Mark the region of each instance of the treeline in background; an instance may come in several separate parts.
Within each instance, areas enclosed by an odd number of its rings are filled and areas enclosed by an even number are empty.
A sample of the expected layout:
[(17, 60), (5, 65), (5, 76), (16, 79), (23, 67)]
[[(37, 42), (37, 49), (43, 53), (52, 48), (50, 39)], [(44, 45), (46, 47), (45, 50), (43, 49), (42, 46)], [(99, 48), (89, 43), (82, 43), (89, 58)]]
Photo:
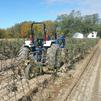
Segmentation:
[[(101, 17), (100, 19), (99, 14), (86, 15), (82, 16), (80, 11), (77, 11), (73, 10), (68, 14), (64, 14), (57, 16), (57, 17), (55, 21), (43, 21), (46, 25), (46, 30), (48, 34), (52, 35), (57, 31), (59, 34), (64, 33), (65, 33), (66, 36), (70, 37), (76, 32), (80, 32), (84, 34), (85, 36), (89, 33), (93, 31), (97, 31), (98, 32), (98, 36), (100, 36), (101, 38)], [(25, 38), (29, 37), (31, 25), (32, 21), (26, 21), (24, 22), (18, 23), (13, 26), (10, 28), (4, 29), (0, 29), (0, 38), (14, 38), (18, 37), (20, 38), (24, 37)], [(42, 36), (43, 32), (42, 34), (42, 26), (40, 25), (35, 25), (34, 27), (36, 36)]]

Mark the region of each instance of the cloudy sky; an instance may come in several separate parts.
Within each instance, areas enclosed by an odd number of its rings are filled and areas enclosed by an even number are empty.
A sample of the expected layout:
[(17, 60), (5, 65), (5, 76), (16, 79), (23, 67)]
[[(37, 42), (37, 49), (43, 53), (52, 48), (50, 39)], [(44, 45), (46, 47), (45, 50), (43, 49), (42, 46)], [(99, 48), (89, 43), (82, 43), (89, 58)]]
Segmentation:
[(77, 10), (81, 11), (82, 15), (88, 14), (99, 13), (100, 17), (101, 15), (101, 0), (3, 0), (1, 1), (0, 2), (0, 28), (5, 28), (10, 27), (15, 24), (23, 21), (36, 21), (51, 20), (55, 20), (57, 16), (57, 15), (61, 14), (68, 13), (72, 10)]

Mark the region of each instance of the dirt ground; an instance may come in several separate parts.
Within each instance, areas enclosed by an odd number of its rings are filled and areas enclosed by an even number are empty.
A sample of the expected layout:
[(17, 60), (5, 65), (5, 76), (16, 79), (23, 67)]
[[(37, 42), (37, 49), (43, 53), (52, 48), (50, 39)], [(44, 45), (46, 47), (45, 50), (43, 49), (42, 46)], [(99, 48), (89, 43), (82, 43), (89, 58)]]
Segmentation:
[(74, 65), (73, 69), (72, 69), (66, 73), (58, 73), (58, 78), (57, 76), (54, 82), (50, 82), (44, 89), (40, 89), (38, 93), (34, 96), (33, 97), (33, 101), (101, 101), (101, 69), (100, 67), (101, 63), (101, 45), (100, 47), (101, 42), (101, 40), (96, 47), (92, 50), (91, 54), (90, 54), (84, 58), (86, 59), (80, 61)]
[[(0, 80), (0, 101), (18, 101), (18, 98), (21, 98), (22, 96), (31, 94), (31, 99), (23, 100), (24, 101), (62, 101), (100, 101), (101, 99), (101, 67), (100, 69), (101, 61), (101, 45), (100, 47), (101, 42), (101, 40), (96, 47), (93, 49), (92, 49), (91, 53), (85, 56), (85, 59), (83, 59), (78, 62), (74, 65), (73, 64), (72, 69), (64, 73), (58, 72), (57, 75), (46, 74), (32, 79), (31, 80), (27, 80), (23, 79), (19, 81), (10, 81), (9, 83), (5, 78), (6, 82), (5, 82), (2, 80)], [(6, 92), (7, 81), (8, 83), (10, 84), (12, 82), (17, 82), (17, 90), (15, 94), (14, 92), (12, 93)], [(3, 76), (8, 74), (12, 72), (10, 71), (9, 71), (5, 74), (4, 72)], [(2, 78), (2, 74), (0, 74), (1, 79)], [(3, 95), (5, 92), (5, 96)], [(1, 88), (5, 87), (4, 88), (4, 89)], [(12, 99), (9, 98), (13, 97), (12, 98)], [(20, 99), (19, 101), (21, 101)], [(20, 88), (22, 89), (19, 89)]]

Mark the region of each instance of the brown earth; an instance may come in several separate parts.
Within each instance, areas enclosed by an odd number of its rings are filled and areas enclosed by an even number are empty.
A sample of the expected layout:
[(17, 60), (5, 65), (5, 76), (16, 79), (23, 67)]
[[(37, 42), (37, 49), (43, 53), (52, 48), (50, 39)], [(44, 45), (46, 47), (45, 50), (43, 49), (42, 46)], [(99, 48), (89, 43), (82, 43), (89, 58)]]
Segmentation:
[(101, 62), (101, 46), (100, 48), (101, 40), (96, 47), (92, 50), (92, 53), (85, 57), (85, 59), (75, 64), (74, 69), (71, 70), (66, 73), (58, 73), (59, 77), (57, 77), (55, 81), (50, 83), (43, 91), (42, 89), (34, 96), (33, 97), (33, 101), (101, 101), (101, 70), (100, 66)]
[[(100, 47), (101, 42), (101, 41), (92, 49), (91, 53), (85, 56), (85, 59), (81, 60), (74, 65), (71, 70), (70, 70), (65, 73), (58, 72), (58, 74), (57, 75), (47, 74), (40, 76), (37, 77), (30, 80), (22, 79), (23, 80), (18, 80), (16, 79), (11, 81), (9, 78), (9, 74), (13, 74), (11, 70), (9, 70), (5, 73), (4, 71), (1, 75), (0, 73), (0, 101), (17, 101), (24, 96), (31, 96), (31, 99), (29, 100), (22, 100), (25, 101), (64, 101), (100, 101), (101, 97), (101, 70), (100, 66), (101, 62), (101, 55), (100, 50), (101, 52), (101, 45)], [(7, 89), (9, 83), (10, 85), (13, 81), (13, 83), (15, 82), (17, 86), (17, 91), (15, 92), (8, 92)], [(1, 65), (2, 63), (2, 65), (4, 64), (2, 60), (0, 64)], [(9, 63), (10, 59), (5, 62)], [(21, 101), (20, 99), (19, 101)]]

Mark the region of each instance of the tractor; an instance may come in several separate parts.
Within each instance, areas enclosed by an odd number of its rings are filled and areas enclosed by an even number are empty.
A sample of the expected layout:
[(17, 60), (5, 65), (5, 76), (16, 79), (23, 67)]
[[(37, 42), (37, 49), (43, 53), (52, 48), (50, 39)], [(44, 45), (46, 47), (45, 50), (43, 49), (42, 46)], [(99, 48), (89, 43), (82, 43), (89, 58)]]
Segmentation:
[[(58, 38), (57, 39), (57, 35), (55, 32), (55, 38), (52, 40), (47, 40), (46, 29), (46, 25), (44, 23), (38, 22), (33, 22), (31, 25), (31, 31), (30, 40), (25, 41), (24, 45), (21, 48), (18, 55), (18, 60), (24, 64), (24, 70), (23, 68), (25, 76), (28, 79), (30, 79), (38, 75), (43, 73), (44, 71), (43, 72), (43, 67), (49, 65), (47, 66), (53, 68), (53, 70), (59, 68), (63, 62), (63, 58), (62, 60), (61, 56), (63, 52), (61, 51), (64, 47), (65, 43), (65, 40), (64, 35), (63, 35)], [(43, 30), (44, 36), (43, 38), (35, 38), (34, 30), (33, 26), (37, 24), (43, 26)]]

